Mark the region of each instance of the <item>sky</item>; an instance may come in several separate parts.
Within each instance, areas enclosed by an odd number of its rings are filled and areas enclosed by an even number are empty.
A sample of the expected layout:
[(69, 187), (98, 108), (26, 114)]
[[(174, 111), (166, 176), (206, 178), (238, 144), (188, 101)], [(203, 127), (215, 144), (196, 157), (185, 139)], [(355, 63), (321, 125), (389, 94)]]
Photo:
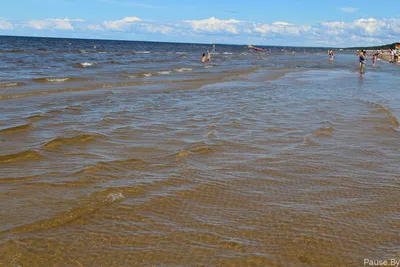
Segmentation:
[(256, 0), (251, 1), (237, 0), (206, 0), (200, 1), (182, 0), (54, 0), (2, 0), (0, 4), (0, 35), (79, 38), (176, 42), (241, 44), (328, 47), (340, 47), (382, 45), (400, 41), (400, 13), (394, 1), (379, 2), (368, 0), (361, 1), (357, 0), (348, 1), (340, 0), (331, 1), (317, 0), (284, 0), (280, 1)]

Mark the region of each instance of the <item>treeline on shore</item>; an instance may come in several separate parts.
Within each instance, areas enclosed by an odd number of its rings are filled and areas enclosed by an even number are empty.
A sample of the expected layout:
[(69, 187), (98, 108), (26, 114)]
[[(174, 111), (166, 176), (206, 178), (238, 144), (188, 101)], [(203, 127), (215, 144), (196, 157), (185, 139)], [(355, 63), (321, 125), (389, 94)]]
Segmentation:
[(354, 47), (348, 48), (346, 49), (359, 50), (379, 50), (384, 49), (382, 50), (392, 49), (396, 49), (396, 44), (400, 44), (398, 43), (393, 43), (391, 44), (383, 45), (379, 46), (375, 46), (361, 47)]

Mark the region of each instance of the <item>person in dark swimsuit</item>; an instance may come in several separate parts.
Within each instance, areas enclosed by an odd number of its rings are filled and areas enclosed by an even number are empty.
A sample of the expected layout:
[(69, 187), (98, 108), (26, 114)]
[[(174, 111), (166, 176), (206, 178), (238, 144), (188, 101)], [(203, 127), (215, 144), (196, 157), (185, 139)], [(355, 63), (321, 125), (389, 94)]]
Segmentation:
[(359, 56), (360, 68), (360, 74), (364, 74), (365, 72), (366, 59), (365, 55), (366, 53), (365, 51), (361, 51)]

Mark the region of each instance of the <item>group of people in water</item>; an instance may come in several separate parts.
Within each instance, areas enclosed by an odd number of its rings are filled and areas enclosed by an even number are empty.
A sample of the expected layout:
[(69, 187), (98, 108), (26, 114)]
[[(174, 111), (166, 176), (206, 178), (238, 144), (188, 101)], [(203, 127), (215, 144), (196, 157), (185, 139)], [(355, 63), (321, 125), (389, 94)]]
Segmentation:
[[(358, 55), (359, 60), (360, 74), (364, 74), (365, 73), (365, 69), (367, 58), (367, 51), (363, 50), (362, 49)], [(393, 63), (397, 62), (398, 55), (396, 53), (394, 49), (391, 49), (390, 52), (391, 60), (389, 61)], [(209, 62), (210, 62), (211, 58), (211, 53), (208, 49), (207, 54), (206, 56), (205, 52), (202, 56), (202, 63)], [(372, 56), (372, 62), (373, 66), (375, 66), (379, 56), (383, 53), (382, 49), (380, 54), (377, 50)], [(334, 51), (330, 48), (328, 52), (330, 62), (331, 61), (333, 61), (334, 57)], [(215, 44), (213, 44), (213, 52), (215, 52)]]

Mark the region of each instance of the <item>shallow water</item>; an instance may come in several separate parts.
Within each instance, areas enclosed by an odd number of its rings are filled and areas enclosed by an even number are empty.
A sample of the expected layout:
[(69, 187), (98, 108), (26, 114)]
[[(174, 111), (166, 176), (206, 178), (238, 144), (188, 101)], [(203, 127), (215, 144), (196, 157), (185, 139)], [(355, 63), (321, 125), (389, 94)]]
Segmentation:
[(209, 47), (198, 45), (142, 43), (44, 39), (3, 39), (0, 48), (3, 59), (0, 67), (0, 265), (11, 266), (363, 266), (365, 258), (376, 260), (398, 258), (400, 220), (399, 211), (400, 92), (398, 88), (398, 67), (380, 61), (375, 69), (369, 66), (363, 78), (357, 72), (357, 58), (353, 55), (337, 54), (334, 62), (329, 61), (325, 50), (297, 48), (284, 53), (278, 48), (271, 48), (271, 52), (242, 54), (242, 47), (218, 46), (210, 64), (199, 64), (199, 56)]

